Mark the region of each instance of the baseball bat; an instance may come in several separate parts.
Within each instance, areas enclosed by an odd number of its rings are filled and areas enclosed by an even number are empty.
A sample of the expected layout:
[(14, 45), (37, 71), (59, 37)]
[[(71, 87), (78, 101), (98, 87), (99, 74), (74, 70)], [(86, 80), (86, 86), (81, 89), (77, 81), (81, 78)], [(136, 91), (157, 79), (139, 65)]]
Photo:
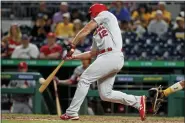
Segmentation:
[(51, 82), (58, 71), (64, 63), (66, 61), (62, 60), (60, 63), (55, 69), (47, 78), (44, 83), (40, 86), (39, 91), (41, 93), (46, 89), (50, 82)]
[(58, 116), (61, 116), (61, 108), (58, 94), (57, 84), (55, 80), (53, 81), (54, 83), (54, 87), (56, 99), (56, 107)]

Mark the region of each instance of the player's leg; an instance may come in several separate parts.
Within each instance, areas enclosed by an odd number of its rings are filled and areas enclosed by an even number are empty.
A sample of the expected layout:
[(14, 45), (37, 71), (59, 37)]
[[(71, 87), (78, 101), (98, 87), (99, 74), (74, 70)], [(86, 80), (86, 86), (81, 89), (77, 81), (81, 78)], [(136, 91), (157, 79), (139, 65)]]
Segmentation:
[(185, 84), (185, 81), (183, 80), (181, 81), (176, 83), (164, 90), (163, 91), (161, 86), (160, 86), (157, 88), (151, 88), (149, 91), (149, 95), (152, 101), (152, 106), (154, 114), (156, 114), (159, 109), (161, 105), (161, 102), (163, 102), (164, 98), (170, 95), (171, 94), (183, 89)]
[(118, 91), (112, 90), (116, 75), (116, 73), (112, 74), (110, 74), (110, 75), (103, 78), (99, 80), (98, 81), (98, 91), (99, 89), (100, 96), (102, 100), (116, 103), (120, 103), (126, 105), (128, 105), (134, 107), (139, 110), (139, 115), (140, 113), (141, 120), (145, 120), (146, 103), (146, 101), (145, 96), (139, 96), (131, 95), (124, 93), (120, 91)]
[[(117, 72), (120, 70), (123, 65), (123, 57), (117, 55), (117, 54), (106, 54), (108, 55), (104, 55), (96, 59), (84, 72), (81, 76), (79, 81), (77, 87), (74, 97), (69, 107), (66, 111), (66, 113), (68, 116), (72, 116), (78, 118), (78, 112), (83, 101), (88, 92), (89, 87), (91, 83), (96, 82), (98, 79), (110, 74), (110, 73)], [(61, 119), (66, 119), (66, 117), (61, 117)], [(109, 55), (110, 55), (112, 56), (110, 57)]]
[(110, 74), (110, 75), (99, 80), (98, 81), (97, 83), (100, 96), (100, 97), (102, 100), (111, 102), (118, 103), (131, 106), (135, 107), (135, 108), (139, 109), (140, 103), (140, 97), (142, 96), (139, 96), (129, 95), (120, 91), (118, 91), (112, 90), (116, 75), (116, 73), (112, 73), (114, 74)]

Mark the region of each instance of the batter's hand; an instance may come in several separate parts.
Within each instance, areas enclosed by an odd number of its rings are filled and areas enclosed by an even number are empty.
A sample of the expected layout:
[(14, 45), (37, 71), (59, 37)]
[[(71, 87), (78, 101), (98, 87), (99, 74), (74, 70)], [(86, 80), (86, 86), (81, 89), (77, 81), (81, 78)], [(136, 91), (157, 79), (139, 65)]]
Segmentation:
[(65, 60), (69, 60), (73, 59), (72, 53), (73, 54), (75, 50), (75, 46), (72, 44), (71, 44), (67, 46), (67, 53), (64, 59)]
[(67, 56), (66, 55), (65, 60), (72, 60), (76, 58), (76, 56)]

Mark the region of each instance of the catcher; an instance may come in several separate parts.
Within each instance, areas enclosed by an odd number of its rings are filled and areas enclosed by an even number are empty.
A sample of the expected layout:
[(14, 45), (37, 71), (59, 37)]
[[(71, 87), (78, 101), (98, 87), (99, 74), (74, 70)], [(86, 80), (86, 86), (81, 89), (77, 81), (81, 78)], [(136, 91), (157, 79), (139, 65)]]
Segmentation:
[(183, 81), (180, 81), (176, 83), (164, 90), (162, 90), (162, 86), (161, 85), (157, 88), (151, 88), (149, 91), (149, 96), (151, 97), (152, 101), (152, 108), (155, 115), (159, 109), (161, 105), (161, 102), (163, 102), (165, 97), (167, 97), (171, 94), (181, 90), (183, 89), (185, 84), (185, 80), (181, 80)]

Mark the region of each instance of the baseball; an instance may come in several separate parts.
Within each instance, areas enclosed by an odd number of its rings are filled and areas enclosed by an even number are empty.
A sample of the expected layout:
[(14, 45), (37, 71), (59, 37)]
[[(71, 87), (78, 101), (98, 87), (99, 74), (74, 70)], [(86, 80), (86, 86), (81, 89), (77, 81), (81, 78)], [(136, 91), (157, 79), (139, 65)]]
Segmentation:
[(40, 84), (44, 84), (45, 80), (44, 78), (39, 78), (39, 80)]

